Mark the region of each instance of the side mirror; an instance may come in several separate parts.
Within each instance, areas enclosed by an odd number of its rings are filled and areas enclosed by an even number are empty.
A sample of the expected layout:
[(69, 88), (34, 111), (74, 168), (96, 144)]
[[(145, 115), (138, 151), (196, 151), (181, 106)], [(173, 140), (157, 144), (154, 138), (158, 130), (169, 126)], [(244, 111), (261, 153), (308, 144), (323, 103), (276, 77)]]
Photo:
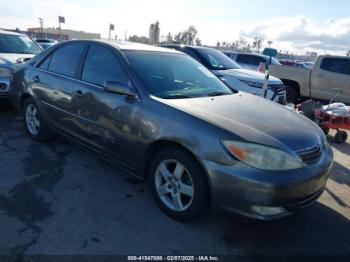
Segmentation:
[(132, 98), (137, 98), (137, 93), (132, 89), (131, 84), (130, 84), (126, 82), (109, 80), (105, 80), (107, 81), (104, 81), (104, 85), (103, 88), (105, 92), (114, 93), (127, 96), (127, 97)]

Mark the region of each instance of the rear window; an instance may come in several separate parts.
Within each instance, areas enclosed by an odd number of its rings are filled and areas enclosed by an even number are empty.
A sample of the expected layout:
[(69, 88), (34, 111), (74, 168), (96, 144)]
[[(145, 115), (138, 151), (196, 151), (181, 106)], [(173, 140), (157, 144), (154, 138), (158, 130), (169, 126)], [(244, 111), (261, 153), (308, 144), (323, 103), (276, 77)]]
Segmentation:
[(327, 71), (337, 73), (350, 75), (350, 59), (342, 58), (324, 58), (321, 64), (320, 68)]
[(29, 54), (37, 54), (41, 52), (41, 50), (39, 46), (33, 41), (28, 37), (23, 35), (0, 34), (0, 53), (8, 53)]

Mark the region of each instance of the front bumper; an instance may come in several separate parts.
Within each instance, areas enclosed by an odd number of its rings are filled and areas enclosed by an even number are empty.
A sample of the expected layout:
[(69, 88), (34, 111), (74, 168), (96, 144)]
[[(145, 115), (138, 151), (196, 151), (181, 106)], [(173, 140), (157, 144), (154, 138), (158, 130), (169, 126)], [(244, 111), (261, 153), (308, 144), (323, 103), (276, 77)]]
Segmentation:
[[(312, 165), (308, 165), (300, 169), (285, 171), (269, 171), (259, 170), (245, 165), (240, 162), (236, 165), (230, 166), (220, 164), (210, 161), (203, 161), (209, 176), (209, 181), (211, 190), (212, 204), (213, 208), (240, 214), (253, 218), (265, 220), (270, 220), (282, 217), (290, 214), (294, 212), (298, 209), (306, 206), (317, 200), (325, 188), (326, 183), (329, 176), (333, 161), (333, 154), (331, 149), (328, 144), (318, 162)], [(274, 214), (266, 214), (256, 211), (257, 207), (279, 209), (279, 212)]]

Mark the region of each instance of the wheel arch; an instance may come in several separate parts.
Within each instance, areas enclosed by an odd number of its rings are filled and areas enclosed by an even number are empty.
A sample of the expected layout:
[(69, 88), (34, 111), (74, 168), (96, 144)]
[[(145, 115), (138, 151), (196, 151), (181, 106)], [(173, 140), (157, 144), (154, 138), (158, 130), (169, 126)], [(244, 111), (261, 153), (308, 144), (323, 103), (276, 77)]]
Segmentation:
[(20, 98), (20, 109), (19, 107), (20, 112), (22, 112), (24, 108), (23, 109), (25, 101), (29, 98), (33, 98), (33, 95), (29, 93), (25, 92), (27, 93), (23, 93)]
[(154, 142), (148, 146), (144, 154), (143, 160), (144, 164), (144, 179), (147, 180), (149, 175), (149, 172), (150, 164), (154, 156), (160, 151), (164, 149), (173, 147), (178, 148), (185, 151), (186, 152), (198, 163), (202, 170), (205, 176), (205, 180), (207, 185), (208, 193), (208, 199), (211, 199), (211, 184), (209, 178), (209, 176), (203, 164), (195, 154), (187, 147), (181, 143), (177, 141), (169, 139), (161, 139)]
[(285, 86), (289, 86), (290, 87), (295, 88), (299, 95), (300, 97), (300, 83), (294, 80), (286, 79), (281, 79), (281, 80)]

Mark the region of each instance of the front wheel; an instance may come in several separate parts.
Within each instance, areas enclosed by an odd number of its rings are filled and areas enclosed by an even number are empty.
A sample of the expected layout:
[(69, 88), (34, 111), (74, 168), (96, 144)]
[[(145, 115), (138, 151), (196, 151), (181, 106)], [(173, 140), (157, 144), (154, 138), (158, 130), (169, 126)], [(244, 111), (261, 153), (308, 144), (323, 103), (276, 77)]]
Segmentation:
[(286, 86), (286, 94), (287, 92), (286, 97), (287, 103), (291, 103), (296, 104), (298, 99), (299, 99), (299, 95), (295, 87), (293, 86)]
[(23, 115), (25, 127), (27, 131), (27, 132), (32, 139), (36, 141), (45, 141), (52, 137), (49, 129), (44, 122), (40, 115), (39, 109), (38, 108), (36, 104), (32, 98), (28, 98), (25, 102), (24, 104), (23, 111)]
[(150, 181), (153, 195), (157, 203), (164, 212), (173, 218), (180, 221), (187, 221), (192, 220), (200, 215), (206, 208), (208, 204), (208, 190), (205, 175), (201, 167), (195, 159), (188, 153), (186, 151), (179, 148), (173, 147), (159, 152), (153, 159), (150, 168)]

